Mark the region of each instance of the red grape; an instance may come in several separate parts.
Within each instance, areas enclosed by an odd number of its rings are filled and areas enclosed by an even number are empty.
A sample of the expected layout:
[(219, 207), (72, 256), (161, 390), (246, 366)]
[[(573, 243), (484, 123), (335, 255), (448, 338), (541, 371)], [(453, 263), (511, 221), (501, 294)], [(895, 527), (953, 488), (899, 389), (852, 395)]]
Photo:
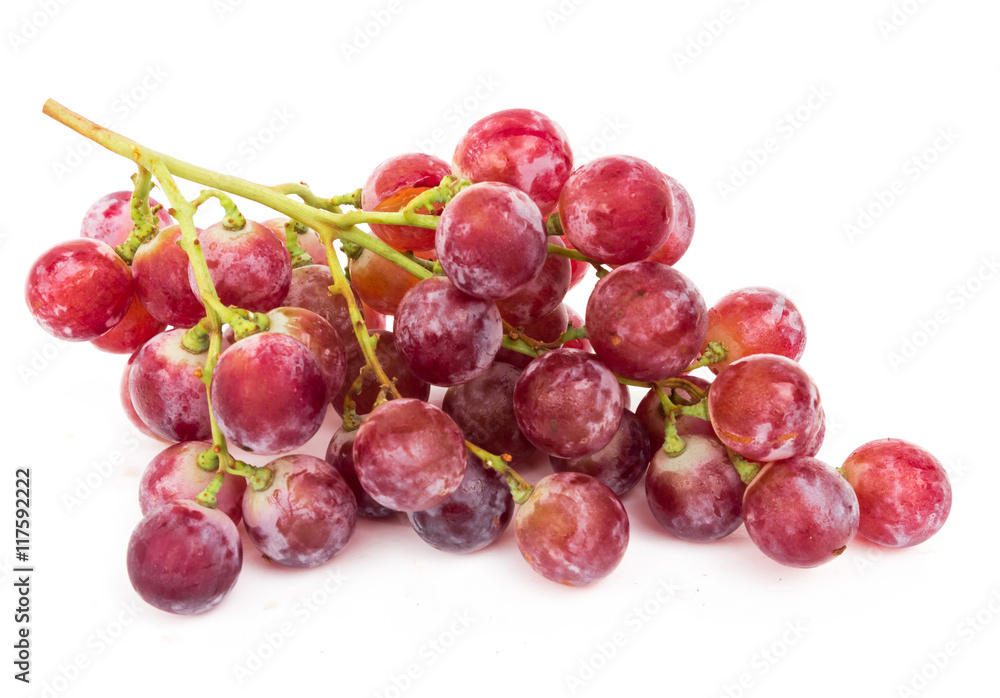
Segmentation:
[(29, 310), (39, 325), (48, 333), (58, 338), (70, 341), (87, 341), (97, 338), (112, 328), (124, 318), (132, 301), (133, 289), (132, 275), (127, 265), (107, 243), (88, 239), (76, 239), (55, 245), (40, 256), (32, 265), (25, 284), (25, 299)]
[[(390, 158), (379, 165), (369, 176), (362, 190), (361, 204), (364, 211), (399, 211), (416, 196), (428, 189), (438, 186), (443, 178), (451, 173), (451, 167), (444, 161), (431, 155), (420, 153), (410, 153)], [(405, 250), (425, 250), (434, 247), (435, 230), (413, 226), (371, 224), (370, 228), (375, 235), (396, 249)], [(417, 212), (430, 213), (425, 209)]]
[(501, 182), (512, 186), (529, 195), (543, 215), (548, 215), (555, 207), (561, 190), (572, 170), (572, 153), (565, 133), (554, 121), (539, 112), (527, 109), (508, 109), (491, 114), (473, 124), (458, 142), (453, 158), (454, 171), (457, 176), (474, 182)]
[[(415, 376), (403, 359), (396, 345), (395, 335), (389, 330), (374, 330), (369, 332), (378, 336), (375, 352), (375, 356), (390, 380), (394, 380), (397, 389), (402, 397), (406, 397), (427, 400), (430, 394), (430, 385)], [(365, 364), (365, 359), (356, 341), (347, 350), (347, 360), (346, 377), (342, 388), (331, 400), (332, 405), (339, 415), (343, 413), (345, 399)], [(350, 395), (355, 404), (355, 412), (361, 415), (370, 413), (382, 387), (373, 372), (367, 371), (361, 382), (361, 391)]]
[(625, 508), (612, 490), (598, 480), (588, 475), (568, 472), (548, 475), (536, 484), (530, 497), (517, 511), (514, 521), (516, 542), (521, 553), (535, 571), (550, 580), (571, 586), (583, 586), (598, 581), (612, 572), (624, 556), (629, 537), (629, 522)]
[[(85, 214), (81, 226), (80, 236), (101, 241), (113, 247), (120, 245), (126, 241), (134, 229), (134, 225), (131, 215), (131, 202), (133, 191), (119, 191), (105, 195), (92, 204)], [(156, 215), (158, 226), (162, 229), (172, 224), (174, 219), (162, 208)], [(151, 196), (147, 201), (151, 208), (159, 204)]]
[(133, 532), (129, 541), (127, 555), (128, 574), (133, 587), (143, 600), (161, 610), (178, 614), (195, 614), (204, 612), (219, 604), (235, 585), (242, 566), (242, 545), (237, 527), (226, 514), (188, 501), (179, 500), (165, 504), (146, 515)]
[[(568, 329), (571, 308), (564, 304), (560, 304), (551, 312), (537, 321), (520, 327), (524, 335), (536, 341), (545, 343), (557, 340)], [(495, 359), (523, 369), (532, 361), (534, 357), (509, 349), (501, 347)], [(575, 343), (566, 343), (571, 348), (584, 348), (575, 345)]]
[(159, 439), (161, 438), (150, 429), (142, 420), (136, 411), (132, 401), (129, 389), (129, 380), (132, 364), (137, 354), (133, 354), (129, 359), (124, 369), (119, 385), (119, 393), (122, 406), (129, 420), (141, 433), (152, 438)]
[[(570, 327), (574, 328), (585, 327), (584, 319), (571, 307), (563, 304), (566, 310), (568, 319), (567, 329)], [(563, 346), (567, 348), (575, 348), (584, 350), (589, 352), (592, 351), (592, 346), (587, 338), (578, 338), (566, 342)]]
[[(330, 289), (334, 282), (329, 266), (314, 264), (293, 269), (290, 288), (281, 306), (305, 308), (323, 317), (337, 331), (348, 354), (357, 343), (346, 299), (338, 293), (333, 293)], [(380, 315), (381, 321), (372, 322), (367, 313), (363, 313), (369, 330), (384, 328), (384, 319)], [(360, 305), (361, 301), (355, 291), (355, 299)]]
[(394, 323), (396, 346), (411, 372), (420, 379), (432, 384), (443, 386), (455, 385), (472, 379), (486, 370), (493, 361), (502, 343), (503, 327), (499, 312), (493, 302), (472, 297), (458, 289), (445, 277), (436, 276), (423, 280), (406, 293), (399, 305)]
[(649, 439), (645, 427), (631, 411), (625, 408), (619, 428), (608, 444), (595, 453), (579, 457), (567, 459), (549, 456), (549, 460), (555, 472), (572, 472), (583, 473), (594, 477), (608, 486), (620, 497), (633, 488), (643, 476), (650, 461)]
[(616, 268), (598, 282), (589, 298), (586, 310), (586, 325), (589, 339), (597, 355), (616, 373), (630, 379), (641, 381), (657, 381), (671, 377), (684, 370), (696, 358), (704, 344), (707, 322), (706, 306), (699, 291), (687, 277), (670, 267), (651, 262), (637, 262)]
[(162, 322), (175, 327), (193, 327), (205, 314), (205, 310), (197, 293), (191, 289), (188, 274), (189, 262), (186, 252), (177, 244), (183, 235), (179, 224), (162, 229), (154, 238), (144, 242), (137, 250), (132, 261), (132, 270), (135, 280), (136, 292), (150, 314)]
[(569, 178), (559, 197), (559, 216), (565, 235), (576, 249), (598, 262), (620, 265), (643, 260), (659, 248), (667, 239), (674, 216), (674, 202), (669, 183), (658, 169), (644, 160), (630, 156), (614, 155), (596, 159), (576, 169)]
[(351, 284), (360, 298), (372, 308), (387, 315), (395, 315), (400, 301), (405, 293), (421, 280), (389, 260), (367, 249), (362, 249), (358, 257), (349, 261)]
[[(211, 443), (204, 441), (187, 441), (169, 446), (154, 457), (143, 471), (139, 487), (139, 505), (144, 516), (167, 502), (178, 500), (194, 501), (217, 476), (219, 470), (209, 471), (198, 466), (198, 455), (213, 448)], [(242, 518), (242, 504), (247, 482), (245, 478), (237, 475), (226, 475), (217, 494), (217, 509), (230, 517), (234, 524), (239, 524)]]
[(899, 439), (879, 439), (860, 446), (849, 455), (843, 466), (844, 474), (858, 497), (860, 508), (860, 534), (872, 542), (889, 547), (907, 547), (919, 544), (931, 537), (943, 526), (950, 512), (952, 501), (952, 489), (946, 470), (934, 456), (914, 444)]
[(615, 375), (594, 356), (579, 350), (561, 348), (544, 354), (531, 362), (518, 379), (514, 392), (514, 409), (518, 425), (527, 439), (545, 453), (564, 458), (584, 456), (600, 450), (613, 438), (621, 422), (623, 407), (622, 395)]
[(165, 329), (166, 325), (150, 315), (139, 299), (137, 295), (133, 294), (132, 301), (126, 314), (121, 321), (98, 338), (91, 340), (91, 344), (99, 349), (110, 353), (131, 354), (135, 352), (152, 337)]
[(358, 516), (375, 519), (393, 516), (398, 512), (382, 505), (375, 501), (362, 487), (358, 478), (353, 459), (353, 446), (357, 431), (346, 431), (341, 427), (334, 434), (328, 446), (326, 454), (326, 461), (338, 471), (355, 496), (358, 510)]
[[(570, 290), (582, 281), (593, 267), (589, 262), (575, 259), (570, 259), (571, 273)], [(557, 238), (566, 248), (575, 249), (564, 233)], [(550, 242), (554, 242), (554, 238), (550, 238)]]
[(655, 518), (668, 533), (683, 540), (701, 542), (717, 540), (735, 531), (742, 522), (742, 499), (746, 488), (721, 442), (712, 436), (690, 435), (685, 439), (686, 449), (679, 455), (672, 457), (659, 448), (655, 451), (646, 477), (645, 488), (647, 501)]
[(806, 333), (801, 314), (791, 300), (775, 290), (762, 287), (752, 287), (731, 292), (725, 296), (708, 311), (708, 327), (705, 342), (722, 342), (726, 348), (725, 360), (713, 364), (712, 370), (718, 372), (738, 359), (754, 354), (776, 354), (798, 361), (805, 349)]
[(695, 225), (695, 212), (692, 200), (689, 193), (677, 180), (664, 174), (673, 195), (674, 207), (674, 215), (667, 238), (661, 247), (647, 257), (647, 261), (652, 261), (672, 266), (682, 257), (689, 247), (693, 237)]
[(455, 286), (469, 295), (487, 300), (495, 300), (508, 297), (531, 282), (541, 271), (546, 259), (547, 241), (542, 218), (537, 207), (526, 194), (509, 185), (493, 182), (485, 182), (467, 187), (455, 196), (441, 215), (436, 235), (436, 249), (442, 268)]
[(466, 467), (466, 451), (462, 432), (450, 417), (437, 407), (419, 400), (404, 398), (384, 403), (374, 410), (357, 430), (353, 450), (354, 465), (360, 482), (375, 501), (394, 510), (408, 512), (423, 510), (439, 503), (455, 491), (462, 482)]
[[(571, 270), (570, 259), (556, 254), (549, 254), (545, 260), (540, 272), (530, 281), (512, 294), (496, 302), (502, 318), (514, 326), (524, 326), (540, 320), (557, 309), (570, 288)], [(549, 242), (560, 247), (564, 246), (555, 238), (551, 238)]]
[(304, 308), (286, 307), (279, 307), (267, 313), (270, 323), (268, 331), (288, 335), (303, 343), (316, 358), (323, 373), (330, 396), (337, 394), (343, 387), (346, 375), (347, 362), (345, 349), (337, 332), (327, 321), (317, 314)]
[(743, 500), (743, 513), (746, 529), (752, 541), (767, 556), (783, 564), (798, 567), (813, 567), (838, 557), (853, 539), (859, 524), (859, 501), (847, 481), (836, 471), (817, 459), (809, 457), (796, 457), (767, 463), (747, 487)]
[(275, 333), (262, 333), (241, 340), (227, 349), (220, 355), (211, 380), (211, 395), (212, 411), (218, 425), (227, 438), (246, 451), (270, 454), (286, 452), (300, 447), (314, 435), (322, 424), (329, 395), (323, 372), (317, 359), (303, 343), (287, 335)]
[(307, 454), (293, 454), (272, 461), (266, 466), (274, 472), (273, 483), (265, 490), (259, 492), (247, 487), (242, 503), (245, 528), (254, 546), (270, 561), (290, 567), (311, 568), (329, 561), (341, 551), (353, 535), (357, 517), (356, 500), (348, 485), (335, 469), (322, 459)]
[(820, 417), (821, 404), (819, 392), (814, 382), (796, 362), (785, 357), (768, 354), (755, 354), (739, 360), (725, 369), (713, 383), (708, 404), (712, 425), (720, 440), (730, 448), (746, 458), (761, 462), (788, 458), (804, 454), (812, 447), (821, 424)]

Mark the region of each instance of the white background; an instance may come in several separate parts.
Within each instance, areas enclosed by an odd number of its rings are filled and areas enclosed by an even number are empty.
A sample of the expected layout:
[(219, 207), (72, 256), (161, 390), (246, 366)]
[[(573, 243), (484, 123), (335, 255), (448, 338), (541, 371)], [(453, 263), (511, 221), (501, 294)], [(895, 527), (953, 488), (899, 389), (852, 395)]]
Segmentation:
[[(387, 696), (650, 693), (686, 696), (987, 695), (993, 688), (1000, 637), (1000, 565), (995, 536), (998, 312), (997, 244), (999, 5), (984, 0), (797, 2), (791, 0), (639, 3), (622, 0), (483, 3), (184, 0), (158, 6), (122, 1), (8, 0), (3, 12), (0, 258), (5, 315), (2, 386), (5, 457), (0, 514), (1, 539), (0, 694), (14, 696), (106, 696), (115, 686), (150, 696), (197, 694)], [(802, 363), (819, 384), (831, 425), (820, 457), (836, 466), (859, 444), (888, 435), (917, 442), (938, 456), (953, 475), (954, 509), (941, 534), (915, 549), (884, 552), (859, 540), (837, 561), (813, 570), (786, 569), (761, 556), (741, 530), (716, 545), (691, 545), (668, 538), (653, 522), (640, 489), (626, 497), (633, 537), (620, 568), (593, 588), (568, 589), (542, 579), (523, 562), (509, 533), (497, 546), (470, 557), (452, 557), (423, 545), (404, 522), (362, 522), (344, 553), (325, 568), (296, 572), (267, 566), (247, 543), (241, 580), (220, 608), (198, 618), (173, 617), (143, 605), (128, 584), (125, 543), (140, 516), (135, 493), (142, 468), (163, 445), (135, 434), (120, 411), (117, 391), (124, 358), (52, 340), (33, 324), (24, 305), (22, 283), (30, 261), (50, 245), (77, 235), (82, 213), (101, 194), (130, 186), (131, 163), (94, 148), (40, 112), (48, 96), (162, 152), (269, 184), (303, 179), (327, 196), (355, 189), (379, 161), (418, 148), (448, 158), (460, 134), (477, 119), (500, 108), (531, 107), (552, 116), (570, 135), (579, 162), (609, 151), (646, 158), (687, 185), (698, 212), (694, 244), (677, 267), (697, 283), (709, 304), (742, 285), (769, 285), (791, 295), (805, 316), (810, 340)], [(13, 681), (13, 469), (32, 467), (32, 685)], [(335, 423), (330, 420), (305, 451), (321, 455)], [(203, 225), (219, 214), (207, 205)]]

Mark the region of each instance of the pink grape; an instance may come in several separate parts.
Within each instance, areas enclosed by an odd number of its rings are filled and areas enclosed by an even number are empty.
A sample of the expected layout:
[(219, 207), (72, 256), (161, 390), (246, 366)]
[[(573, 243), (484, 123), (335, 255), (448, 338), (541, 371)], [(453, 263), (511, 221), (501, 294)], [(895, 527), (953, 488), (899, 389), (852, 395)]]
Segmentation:
[(326, 451), (326, 461), (335, 468), (350, 488), (356, 499), (359, 516), (373, 519), (386, 518), (394, 515), (398, 512), (382, 505), (375, 501), (362, 487), (358, 478), (353, 459), (353, 446), (357, 431), (345, 431), (342, 426), (333, 435)]
[[(134, 229), (134, 225), (131, 215), (131, 202), (133, 191), (118, 191), (106, 195), (94, 202), (85, 214), (81, 226), (81, 237), (99, 240), (113, 247), (120, 245), (126, 241)], [(158, 226), (162, 229), (172, 224), (173, 220), (166, 210), (162, 209), (155, 215)], [(150, 208), (157, 206), (158, 202), (151, 197), (147, 200)]]
[(179, 328), (158, 334), (146, 343), (134, 358), (129, 379), (129, 390), (132, 402), (139, 417), (152, 431), (162, 438), (173, 441), (208, 440), (211, 435), (208, 400), (205, 386), (200, 377), (205, 365), (207, 354), (193, 354), (182, 348), (181, 341), (187, 330)]
[(545, 453), (563, 458), (581, 457), (596, 452), (608, 444), (617, 432), (622, 418), (623, 400), (619, 385), (613, 373), (594, 356), (580, 350), (560, 348), (544, 354), (531, 362), (518, 379), (514, 391), (514, 410), (518, 425), (527, 439)]
[(162, 438), (153, 432), (142, 420), (137, 413), (133, 404), (129, 390), (129, 380), (132, 364), (137, 354), (133, 354), (129, 359), (124, 368), (119, 384), (119, 394), (121, 403), (126, 416), (133, 425), (143, 434), (151, 438), (158, 439)]
[(458, 488), (464, 477), (466, 466), (466, 451), (462, 432), (450, 417), (437, 407), (419, 400), (404, 398), (384, 403), (372, 411), (357, 430), (353, 450), (354, 464), (360, 483), (376, 502), (391, 509), (406, 512), (420, 511), (440, 503)]
[(270, 323), (268, 331), (287, 335), (303, 343), (316, 358), (324, 377), (330, 396), (335, 395), (341, 390), (345, 382), (347, 363), (346, 353), (339, 335), (329, 323), (316, 313), (302, 308), (286, 307), (279, 307), (267, 313)]
[[(338, 333), (348, 354), (357, 343), (349, 313), (347, 302), (342, 295), (333, 293), (329, 290), (334, 282), (329, 266), (318, 264), (294, 268), (288, 293), (280, 305), (288, 307), (301, 307), (318, 314), (330, 323)], [(385, 328), (384, 318), (379, 315), (380, 321), (373, 322), (369, 315), (365, 313), (366, 326), (371, 330)], [(361, 300), (355, 292), (356, 302), (360, 304)]]
[(96, 338), (113, 328), (124, 318), (132, 301), (133, 291), (132, 275), (128, 266), (107, 243), (89, 239), (75, 239), (56, 245), (45, 252), (32, 264), (25, 285), (25, 299), (29, 310), (38, 324), (48, 333), (60, 339), (71, 341), (88, 341)]
[(706, 307), (700, 292), (688, 278), (671, 267), (651, 262), (637, 262), (619, 267), (600, 280), (589, 298), (586, 310), (586, 324), (589, 340), (596, 354), (616, 373), (626, 378), (641, 381), (659, 381), (683, 372), (699, 354), (704, 342), (707, 325)]
[(670, 187), (674, 202), (674, 215), (667, 238), (660, 248), (647, 257), (647, 261), (652, 261), (672, 266), (682, 257), (689, 247), (693, 237), (695, 226), (695, 212), (692, 200), (689, 193), (677, 180), (670, 176), (664, 175)]
[(529, 195), (543, 215), (548, 215), (555, 207), (561, 190), (572, 170), (573, 157), (565, 132), (547, 116), (531, 109), (508, 109), (491, 114), (473, 124), (458, 142), (453, 157), (454, 175), (475, 182), (501, 182), (512, 186)]
[(821, 403), (818, 389), (813, 381), (797, 363), (786, 357), (768, 354), (754, 354), (734, 362), (717, 377), (709, 394), (709, 412), (714, 430), (722, 442), (745, 458), (761, 462), (783, 459), (805, 454), (813, 445), (822, 423), (820, 419)]
[(468, 295), (487, 300), (496, 300), (508, 297), (527, 285), (541, 272), (547, 255), (547, 240), (541, 215), (537, 207), (526, 194), (511, 186), (495, 182), (483, 182), (465, 188), (454, 197), (441, 215), (437, 229), (435, 246), (441, 266), (453, 284)]
[(743, 513), (746, 529), (752, 541), (767, 556), (785, 565), (809, 568), (828, 562), (842, 553), (858, 531), (859, 511), (858, 499), (848, 483), (838, 472), (819, 460), (809, 457), (796, 457), (767, 463), (747, 487), (743, 500)]
[(132, 269), (135, 280), (136, 292), (150, 314), (165, 324), (177, 327), (192, 327), (206, 314), (198, 294), (191, 289), (188, 275), (189, 261), (187, 255), (178, 244), (183, 232), (178, 224), (163, 229), (154, 237), (140, 245), (133, 258)]
[(723, 342), (727, 352), (725, 359), (712, 365), (712, 370), (717, 373), (737, 360), (751, 354), (777, 354), (797, 361), (805, 351), (806, 331), (801, 314), (791, 300), (775, 290), (763, 287), (752, 287), (731, 292), (709, 309), (706, 342)]
[(656, 450), (651, 460), (645, 483), (646, 498), (653, 516), (668, 533), (683, 540), (701, 542), (717, 540), (735, 531), (742, 522), (742, 500), (746, 487), (732, 464), (722, 443), (712, 436), (688, 435), (685, 439), (686, 449), (679, 455), (672, 457), (660, 448)]
[(549, 456), (549, 460), (555, 472), (576, 472), (593, 476), (608, 486), (620, 497), (630, 490), (642, 479), (650, 460), (649, 440), (645, 427), (631, 411), (624, 409), (619, 428), (608, 444), (595, 453), (579, 457), (566, 459)]
[(216, 606), (234, 587), (242, 567), (242, 545), (237, 527), (226, 514), (188, 501), (176, 500), (165, 504), (146, 515), (132, 533), (127, 549), (127, 570), (132, 586), (145, 602), (163, 611), (186, 615), (202, 613)]
[(889, 547), (908, 547), (922, 543), (941, 529), (948, 517), (952, 502), (952, 488), (946, 471), (940, 461), (923, 449), (911, 443), (896, 439), (879, 439), (860, 446), (849, 455), (843, 466), (845, 476), (857, 495), (860, 507), (860, 534), (872, 542)]
[(643, 260), (663, 245), (669, 235), (674, 216), (674, 202), (670, 187), (664, 176), (656, 167), (639, 158), (621, 155), (612, 155), (596, 159), (576, 169), (569, 178), (559, 196), (559, 216), (565, 235), (576, 249), (598, 262), (619, 265)]
[[(452, 173), (449, 164), (439, 158), (423, 153), (410, 153), (390, 158), (378, 165), (365, 182), (361, 198), (362, 209), (366, 211), (398, 211), (423, 191), (438, 186), (443, 178)], [(372, 233), (394, 248), (402, 250), (426, 250), (434, 247), (435, 230), (413, 226), (371, 224)], [(425, 209), (417, 213), (431, 213)]]
[(547, 579), (570, 586), (585, 586), (604, 578), (614, 570), (623, 558), (629, 539), (629, 521), (625, 508), (613, 491), (597, 479), (585, 474), (568, 472), (548, 475), (538, 482), (528, 500), (518, 508), (514, 520), (515, 539), (522, 555), (532, 568)]
[(272, 484), (264, 491), (247, 488), (242, 502), (245, 528), (254, 546), (272, 562), (290, 567), (309, 568), (328, 562), (342, 550), (353, 535), (357, 517), (357, 504), (353, 493), (338, 472), (324, 460), (307, 454), (292, 454), (272, 461), (266, 466), (274, 472)]
[(142, 347), (148, 340), (165, 329), (166, 325), (150, 315), (139, 299), (134, 293), (127, 314), (112, 328), (97, 338), (91, 340), (91, 344), (101, 350), (111, 353), (132, 354)]
[[(528, 283), (512, 294), (497, 301), (502, 319), (516, 327), (530, 324), (540, 320), (557, 309), (570, 288), (571, 274), (571, 259), (551, 253), (546, 258), (540, 272)], [(556, 238), (550, 238), (549, 243), (561, 247), (565, 246)]]
[[(213, 445), (205, 441), (188, 441), (170, 445), (154, 457), (144, 469), (139, 486), (139, 502), (142, 513), (146, 515), (165, 503), (177, 500), (194, 501), (216, 477), (219, 471), (205, 470), (198, 465), (198, 456), (205, 451), (212, 449)], [(217, 494), (217, 509), (224, 513), (238, 526), (242, 518), (242, 504), (247, 482), (245, 478), (237, 475), (226, 475)]]

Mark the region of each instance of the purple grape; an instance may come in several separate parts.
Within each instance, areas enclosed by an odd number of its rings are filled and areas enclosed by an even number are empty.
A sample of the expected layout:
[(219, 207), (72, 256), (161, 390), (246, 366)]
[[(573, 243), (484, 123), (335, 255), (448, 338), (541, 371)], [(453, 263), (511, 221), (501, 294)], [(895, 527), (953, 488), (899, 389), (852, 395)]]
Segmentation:
[(498, 473), (483, 466), (482, 461), (470, 453), (467, 457), (466, 471), (461, 484), (451, 495), (438, 504), (423, 510), (407, 514), (410, 523), (420, 538), (436, 549), (447, 552), (468, 553), (483, 549), (500, 538), (513, 516), (514, 503), (504, 478)]
[(620, 497), (633, 488), (639, 481), (645, 472), (650, 460), (649, 438), (645, 427), (633, 413), (625, 409), (622, 414), (622, 419), (618, 430), (608, 444), (595, 453), (576, 458), (564, 459), (549, 455), (549, 460), (555, 472), (574, 472), (583, 473), (594, 477), (608, 486)]
[(722, 443), (716, 438), (702, 435), (690, 435), (685, 438), (686, 448), (680, 455), (671, 457), (659, 448), (654, 453), (645, 481), (646, 498), (654, 517), (668, 533), (683, 540), (699, 542), (713, 541), (729, 535), (742, 524), (742, 500), (746, 487), (732, 464)]
[[(393, 332), (386, 330), (374, 330), (369, 333), (378, 336), (375, 352), (375, 356), (389, 378), (395, 381), (395, 386), (402, 397), (427, 400), (430, 394), (430, 385), (414, 375), (400, 355)], [(338, 414), (343, 415), (345, 398), (365, 365), (365, 359), (356, 341), (352, 339), (352, 344), (347, 352), (346, 377), (340, 390), (331, 400), (332, 405)], [(356, 414), (363, 415), (370, 413), (378, 396), (381, 386), (373, 372), (368, 371), (362, 379), (360, 393), (350, 393), (355, 405)]]
[[(152, 459), (143, 472), (139, 487), (139, 500), (141, 511), (145, 515), (167, 502), (177, 500), (195, 501), (197, 497), (217, 476), (219, 470), (209, 471), (198, 466), (197, 459), (201, 453), (212, 448), (212, 444), (204, 441), (189, 441), (169, 446)], [(226, 475), (217, 494), (217, 509), (228, 515), (236, 525), (242, 520), (242, 497), (246, 488), (246, 478), (236, 475)]]
[(598, 581), (612, 572), (624, 556), (629, 537), (629, 522), (625, 508), (611, 489), (593, 477), (579, 473), (556, 473), (542, 478), (535, 486), (530, 498), (518, 508), (514, 521), (516, 542), (521, 553), (535, 571), (550, 580), (571, 586), (583, 586)]
[(328, 562), (342, 550), (353, 534), (357, 517), (356, 500), (348, 485), (335, 469), (324, 460), (305, 454), (294, 454), (271, 461), (267, 466), (275, 473), (272, 484), (265, 491), (246, 490), (243, 500), (244, 525), (254, 546), (272, 562), (291, 567), (308, 568)]
[(204, 612), (219, 604), (235, 584), (242, 567), (242, 545), (237, 527), (226, 514), (188, 501), (179, 500), (169, 502), (147, 514), (132, 533), (127, 549), (127, 569), (132, 586), (144, 601), (161, 610), (178, 614), (195, 614)]
[(355, 496), (360, 517), (376, 519), (390, 517), (400, 512), (383, 506), (377, 502), (364, 490), (358, 478), (353, 459), (353, 447), (357, 431), (346, 431), (341, 427), (333, 434), (326, 453), (326, 461), (338, 471)]

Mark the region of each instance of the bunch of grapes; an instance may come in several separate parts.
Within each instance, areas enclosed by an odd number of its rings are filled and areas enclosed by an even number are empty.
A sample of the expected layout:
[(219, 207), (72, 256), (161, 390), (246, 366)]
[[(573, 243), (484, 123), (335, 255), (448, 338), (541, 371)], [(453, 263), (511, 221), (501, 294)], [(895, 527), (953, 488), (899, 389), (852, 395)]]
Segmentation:
[[(945, 470), (933, 456), (906, 441), (885, 439), (860, 446), (837, 470), (819, 459), (826, 421), (818, 387), (799, 364), (807, 338), (802, 316), (789, 298), (764, 286), (733, 291), (709, 309), (694, 283), (673, 267), (689, 247), (696, 223), (693, 202), (681, 183), (641, 158), (611, 154), (575, 168), (566, 134), (552, 119), (529, 109), (508, 109), (483, 118), (460, 139), (451, 163), (421, 152), (396, 156), (376, 166), (359, 191), (323, 198), (301, 183), (266, 187), (189, 165), (146, 148), (49, 102), (45, 112), (139, 165), (134, 190), (105, 195), (85, 215), (80, 238), (50, 248), (30, 267), (26, 303), (41, 327), (58, 337), (129, 356), (121, 384), (121, 402), (131, 422), (148, 435), (172, 443), (150, 462), (140, 481), (139, 502), (144, 516), (128, 543), (127, 569), (136, 592), (158, 609), (185, 614), (204, 612), (219, 603), (235, 584), (242, 565), (241, 522), (258, 552), (275, 564), (309, 568), (329, 562), (350, 542), (357, 519), (406, 515), (417, 535), (433, 547), (458, 554), (478, 551), (499, 539), (513, 519), (516, 544), (530, 566), (549, 580), (573, 586), (594, 583), (613, 571), (626, 553), (630, 522), (620, 497), (643, 482), (649, 508), (667, 534), (687, 541), (714, 542), (745, 524), (750, 540), (767, 556), (786, 565), (811, 568), (838, 557), (857, 533), (883, 546), (914, 546), (940, 530), (951, 508), (951, 489)], [(330, 405), (344, 418), (323, 459), (295, 452), (316, 434)], [(582, 318), (563, 302), (569, 290), (592, 271), (598, 277)], [(285, 216), (259, 222), (245, 219), (228, 194), (262, 202)], [(554, 471), (530, 485), (516, 470), (540, 450)], [(211, 197), (223, 204), (224, 219), (198, 230), (192, 216)], [(174, 175), (211, 187), (189, 202), (181, 196)], [(234, 457), (235, 449), (276, 458), (256, 468)], [(149, 196), (154, 177), (170, 203), (166, 210)], [(648, 390), (633, 413), (629, 385)], [(428, 402), (432, 385), (447, 388), (440, 406)], [(337, 240), (350, 262), (344, 270), (332, 244)]]

